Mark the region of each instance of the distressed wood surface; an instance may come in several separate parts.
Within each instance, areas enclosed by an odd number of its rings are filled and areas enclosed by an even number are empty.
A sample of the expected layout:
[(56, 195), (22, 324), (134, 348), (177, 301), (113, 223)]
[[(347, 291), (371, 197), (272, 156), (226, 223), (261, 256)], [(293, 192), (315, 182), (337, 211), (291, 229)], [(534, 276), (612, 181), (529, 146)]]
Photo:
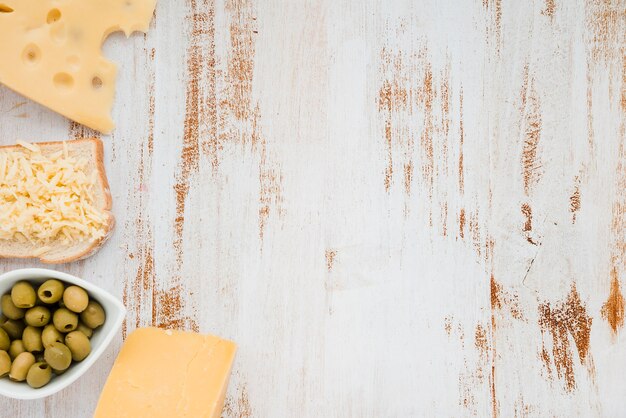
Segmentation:
[[(453, 417), (466, 416), (521, 417), (624, 416), (626, 401), (623, 285), (626, 275), (626, 3), (622, 0), (476, 0), (472, 1), (382, 0), (161, 0), (149, 35), (112, 36), (104, 51), (120, 65), (114, 134), (104, 138), (107, 167), (118, 225), (112, 240), (94, 258), (57, 268), (84, 277), (123, 299), (129, 311), (123, 335), (139, 326), (156, 325), (214, 333), (235, 340), (240, 346), (223, 417)], [(123, 338), (120, 334), (101, 360), (79, 382), (56, 396), (37, 402), (0, 401), (1, 417), (89, 417)], [(95, 134), (0, 87), (1, 144), (89, 136)], [(1, 261), (1, 270), (32, 266), (33, 262)]]

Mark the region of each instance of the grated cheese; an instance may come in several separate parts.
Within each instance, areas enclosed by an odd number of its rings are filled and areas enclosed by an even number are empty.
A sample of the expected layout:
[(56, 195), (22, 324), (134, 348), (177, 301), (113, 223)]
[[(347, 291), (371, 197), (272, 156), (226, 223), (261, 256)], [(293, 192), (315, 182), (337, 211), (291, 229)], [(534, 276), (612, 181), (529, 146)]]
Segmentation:
[(57, 242), (67, 245), (100, 239), (105, 235), (106, 215), (96, 207), (94, 190), (97, 186), (98, 173), (95, 169), (87, 173), (89, 162), (84, 158), (73, 156), (65, 142), (62, 150), (45, 156), (38, 145), (19, 141), (20, 148), (0, 149), (0, 240), (14, 240), (42, 246), (38, 251), (38, 255), (51, 250), (46, 244)]

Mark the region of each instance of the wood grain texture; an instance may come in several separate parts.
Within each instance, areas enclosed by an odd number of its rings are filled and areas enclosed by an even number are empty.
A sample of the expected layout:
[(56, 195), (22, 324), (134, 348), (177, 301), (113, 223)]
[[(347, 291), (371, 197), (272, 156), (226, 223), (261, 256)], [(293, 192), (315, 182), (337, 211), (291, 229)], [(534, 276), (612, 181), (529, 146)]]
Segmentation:
[[(624, 282), (626, 278), (626, 3), (621, 0), (469, 0), (452, 4), (433, 0), (316, 0), (312, 1), (244, 0), (178, 0), (159, 2), (149, 35), (126, 38), (115, 34), (105, 46), (106, 54), (121, 65), (114, 117), (119, 128), (103, 141), (118, 227), (110, 242), (94, 258), (58, 268), (86, 278), (123, 299), (129, 310), (123, 336), (138, 326), (154, 325), (210, 332), (238, 341), (240, 347), (223, 417), (448, 417), (469, 416), (520, 417), (621, 416), (625, 405)], [(42, 402), (0, 401), (2, 417), (89, 417), (123, 338), (121, 334), (98, 364), (78, 384)], [(94, 134), (0, 87), (1, 144), (89, 136)], [(0, 261), (2, 270), (33, 265), (29, 262)]]

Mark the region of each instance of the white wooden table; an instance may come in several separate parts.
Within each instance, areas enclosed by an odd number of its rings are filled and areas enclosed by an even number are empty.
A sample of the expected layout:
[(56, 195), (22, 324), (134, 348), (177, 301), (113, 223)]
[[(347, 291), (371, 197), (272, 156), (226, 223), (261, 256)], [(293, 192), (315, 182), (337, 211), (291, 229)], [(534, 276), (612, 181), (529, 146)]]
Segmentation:
[[(91, 259), (57, 268), (86, 278), (121, 297), (129, 309), (124, 334), (139, 326), (157, 325), (212, 333), (235, 340), (240, 346), (223, 417), (521, 417), (624, 416), (626, 412), (626, 342), (623, 337), (624, 300), (622, 295), (626, 272), (626, 4), (625, 0), (476, 0), (472, 1), (380, 0), (160, 0), (149, 35), (112, 36), (104, 51), (120, 65), (114, 135), (104, 137), (107, 167), (118, 225), (112, 240)], [(100, 362), (79, 382), (56, 396), (37, 402), (0, 401), (1, 417), (89, 417), (122, 341), (121, 334)], [(0, 142), (54, 140), (95, 134), (0, 87)], [(1, 261), (1, 270), (32, 266), (33, 262)]]

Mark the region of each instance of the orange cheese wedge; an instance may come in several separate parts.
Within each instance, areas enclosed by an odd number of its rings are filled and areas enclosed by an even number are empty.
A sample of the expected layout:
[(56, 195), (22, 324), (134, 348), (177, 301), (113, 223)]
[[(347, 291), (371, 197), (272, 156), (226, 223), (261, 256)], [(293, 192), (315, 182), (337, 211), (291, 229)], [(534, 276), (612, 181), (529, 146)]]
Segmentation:
[(236, 350), (235, 343), (214, 336), (152, 328), (137, 329), (128, 337), (117, 359), (105, 385), (95, 412), (94, 418), (140, 418), (144, 417), (157, 418), (187, 417), (192, 418), (206, 417), (211, 418), (220, 418), (223, 407), (225, 395)]

